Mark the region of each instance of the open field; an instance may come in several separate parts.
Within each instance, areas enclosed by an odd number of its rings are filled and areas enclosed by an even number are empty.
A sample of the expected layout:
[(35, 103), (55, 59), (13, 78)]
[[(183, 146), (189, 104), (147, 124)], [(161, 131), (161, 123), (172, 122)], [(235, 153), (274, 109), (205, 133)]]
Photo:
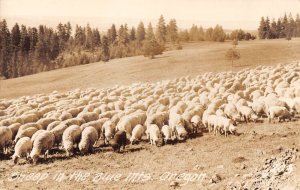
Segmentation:
[[(227, 137), (220, 135), (216, 136), (206, 131), (196, 137), (188, 139), (184, 142), (158, 147), (152, 146), (145, 140), (137, 145), (130, 145), (120, 153), (113, 153), (109, 147), (96, 146), (95, 153), (84, 155), (76, 155), (72, 157), (66, 157), (65, 151), (55, 149), (51, 151), (47, 160), (43, 160), (37, 165), (30, 164), (24, 160), (20, 160), (19, 164), (15, 165), (9, 157), (0, 153), (0, 190), (5, 189), (159, 189), (174, 189), (169, 185), (177, 181), (176, 189), (238, 189), (243, 184), (250, 182), (261, 183), (261, 189), (268, 189), (268, 183), (275, 183), (278, 189), (300, 189), (300, 165), (299, 152), (291, 150), (300, 150), (300, 117), (298, 113), (290, 122), (270, 123), (265, 118), (256, 123), (239, 123), (237, 129), (238, 134)], [(238, 48), (241, 53), (241, 59), (235, 63), (235, 67), (231, 69), (231, 62), (224, 60), (225, 51), (231, 46), (230, 42), (222, 43), (215, 43), (209, 42), (185, 44), (183, 50), (170, 51), (152, 60), (140, 56), (113, 60), (107, 63), (96, 63), (57, 70), (14, 79), (1, 81), (0, 98), (15, 98), (25, 95), (31, 95), (39, 93), (49, 93), (55, 90), (62, 92), (77, 88), (85, 89), (91, 87), (103, 88), (117, 85), (127, 85), (137, 82), (151, 82), (176, 78), (188, 75), (194, 76), (206, 72), (236, 71), (246, 68), (251, 68), (261, 65), (275, 65), (279, 63), (289, 63), (300, 60), (300, 39), (294, 39), (290, 41), (282, 40), (240, 42)], [(199, 180), (191, 179), (191, 175), (199, 176)], [(175, 174), (184, 176), (179, 179), (175, 179)], [(135, 178), (128, 178), (132, 173), (136, 173)], [(99, 173), (104, 173), (104, 178), (99, 178)], [(290, 158), (285, 155), (289, 153), (293, 154)], [(97, 145), (103, 144), (102, 139)], [(273, 161), (267, 162), (270, 157)], [(215, 177), (216, 173), (221, 178)], [(285, 158), (280, 162), (281, 157)]]
[[(10, 98), (41, 93), (48, 93), (55, 90), (62, 92), (77, 88), (82, 88), (95, 87), (100, 88), (113, 86), (117, 84), (124, 85), (128, 85), (135, 82), (158, 81), (164, 79), (171, 79), (176, 77), (189, 75), (194, 76), (201, 73), (210, 71), (214, 72), (231, 70), (231, 63), (223, 58), (226, 50), (231, 47), (231, 42), (222, 43), (212, 42), (204, 42), (202, 43), (193, 43), (185, 44), (183, 50), (177, 50), (166, 52), (162, 55), (152, 60), (141, 56), (112, 60), (106, 63), (101, 62), (61, 69), (18, 78), (0, 81), (0, 98)], [(259, 65), (272, 65), (280, 63), (288, 63), (296, 60), (300, 60), (300, 39), (293, 39), (290, 41), (285, 40), (251, 41), (239, 42), (238, 48), (240, 51), (241, 59), (235, 63), (234, 71), (247, 67), (253, 67)]]

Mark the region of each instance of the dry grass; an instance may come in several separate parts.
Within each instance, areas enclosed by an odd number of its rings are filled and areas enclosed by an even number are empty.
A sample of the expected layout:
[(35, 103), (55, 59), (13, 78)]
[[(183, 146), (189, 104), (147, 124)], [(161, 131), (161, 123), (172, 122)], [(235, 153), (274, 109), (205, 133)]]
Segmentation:
[(168, 79), (188, 75), (195, 75), (209, 71), (220, 71), (239, 70), (248, 67), (253, 67), (259, 65), (273, 65), (279, 63), (286, 63), (300, 59), (300, 39), (294, 39), (290, 41), (284, 40), (276, 40), (239, 42), (238, 48), (241, 54), (241, 59), (234, 63), (235, 67), (231, 69), (231, 63), (225, 60), (225, 51), (231, 47), (231, 42), (220, 43), (214, 42), (189, 43), (184, 45), (184, 49), (166, 52), (155, 59), (151, 60), (142, 56), (111, 60), (107, 63), (99, 62), (86, 65), (78, 66), (56, 70), (19, 78), (0, 81), (0, 98), (12, 98), (26, 95), (30, 95), (40, 93), (48, 93), (56, 90), (61, 91), (65, 91), (76, 88), (98, 87), (99, 88), (112, 86), (116, 84), (127, 85), (136, 82), (156, 81), (164, 79)]

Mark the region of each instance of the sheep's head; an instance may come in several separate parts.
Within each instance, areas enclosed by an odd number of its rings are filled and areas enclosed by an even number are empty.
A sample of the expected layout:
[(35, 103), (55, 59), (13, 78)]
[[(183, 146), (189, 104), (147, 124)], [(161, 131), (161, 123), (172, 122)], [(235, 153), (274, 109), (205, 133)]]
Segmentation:
[(14, 155), (13, 154), (12, 159), (15, 165), (16, 164), (17, 164), (19, 160), (20, 157), (16, 155)]
[(229, 129), (230, 133), (235, 134), (236, 132), (236, 127), (235, 126), (231, 124), (229, 127)]
[(88, 148), (90, 148), (86, 145), (88, 144), (84, 142), (80, 142), (78, 145), (78, 147), (81, 153), (87, 153), (88, 152)]
[(259, 117), (254, 113), (253, 114), (252, 112), (251, 117), (255, 123), (257, 121)]

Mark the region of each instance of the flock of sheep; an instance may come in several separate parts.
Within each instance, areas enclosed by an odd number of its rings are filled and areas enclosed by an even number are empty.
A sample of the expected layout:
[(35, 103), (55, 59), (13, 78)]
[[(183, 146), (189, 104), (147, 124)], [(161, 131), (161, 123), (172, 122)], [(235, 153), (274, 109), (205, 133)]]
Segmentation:
[(68, 157), (78, 150), (83, 154), (93, 151), (96, 142), (101, 138), (115, 150), (124, 149), (128, 140), (133, 144), (138, 143), (145, 134), (152, 145), (156, 145), (173, 142), (175, 140), (183, 141), (193, 134), (205, 131), (226, 135), (235, 134), (238, 125), (242, 122), (256, 122), (259, 118), (268, 117), (270, 123), (276, 118), (280, 121), (295, 119), (295, 114), (300, 113), (300, 63), (292, 63), (285, 65), (279, 65), (275, 67), (267, 66), (259, 66), (253, 69), (247, 69), (237, 72), (206, 73), (193, 78), (188, 76), (154, 83), (137, 83), (130, 86), (116, 86), (111, 88), (101, 89), (90, 88), (85, 90), (76, 89), (65, 93), (59, 93), (55, 91), (50, 94), (40, 94), (32, 96), (24, 96), (13, 100), (0, 99), (0, 149), (5, 154), (10, 154), (12, 148), (14, 153), (11, 158), (16, 164), (22, 156), (36, 164), (41, 154), (47, 157), (50, 149), (64, 149)]

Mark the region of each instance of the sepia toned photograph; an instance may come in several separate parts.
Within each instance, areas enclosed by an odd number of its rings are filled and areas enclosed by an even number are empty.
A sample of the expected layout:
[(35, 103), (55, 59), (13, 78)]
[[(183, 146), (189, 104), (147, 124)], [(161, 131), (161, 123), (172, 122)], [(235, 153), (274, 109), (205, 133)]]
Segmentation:
[(159, 190), (179, 189), (190, 190), (300, 190), (300, 0), (83, 0), (0, 0), (0, 190), (91, 190), (95, 189), (128, 190), (148, 189)]

